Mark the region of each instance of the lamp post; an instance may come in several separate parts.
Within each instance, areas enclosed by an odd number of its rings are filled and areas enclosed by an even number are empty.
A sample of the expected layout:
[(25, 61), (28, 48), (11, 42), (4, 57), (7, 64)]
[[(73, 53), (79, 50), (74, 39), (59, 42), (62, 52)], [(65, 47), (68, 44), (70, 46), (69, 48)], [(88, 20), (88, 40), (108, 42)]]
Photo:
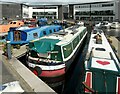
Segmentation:
[(91, 25), (91, 19), (92, 21), (91, 16), (91, 3), (90, 5), (90, 13), (89, 17), (90, 15), (89, 23), (90, 21), (90, 27)]

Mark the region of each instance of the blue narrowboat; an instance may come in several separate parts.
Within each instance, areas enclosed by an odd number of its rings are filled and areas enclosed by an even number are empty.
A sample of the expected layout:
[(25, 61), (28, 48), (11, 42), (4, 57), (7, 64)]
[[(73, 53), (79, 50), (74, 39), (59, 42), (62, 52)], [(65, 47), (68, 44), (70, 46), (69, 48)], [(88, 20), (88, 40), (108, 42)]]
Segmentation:
[(13, 30), (8, 32), (8, 41), (10, 41), (10, 44), (15, 45), (22, 45), (27, 43), (32, 40), (42, 37), (42, 36), (50, 34), (54, 32), (57, 32), (63, 28), (59, 25), (48, 25), (46, 26), (40, 27), (28, 29), (24, 29), (20, 30), (20, 29)]
[(40, 18), (40, 20), (39, 18), (37, 22), (38, 26), (42, 27), (40, 26), (45, 26), (47, 23), (47, 18)]

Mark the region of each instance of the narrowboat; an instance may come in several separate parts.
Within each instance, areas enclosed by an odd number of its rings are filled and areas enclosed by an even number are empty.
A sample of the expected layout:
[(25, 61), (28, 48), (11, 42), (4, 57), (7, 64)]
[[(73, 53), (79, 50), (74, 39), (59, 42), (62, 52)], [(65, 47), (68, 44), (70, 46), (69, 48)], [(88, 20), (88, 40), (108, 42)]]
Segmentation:
[(27, 43), (32, 40), (36, 39), (45, 35), (52, 34), (50, 33), (57, 32), (63, 28), (59, 25), (49, 25), (47, 26), (40, 27), (34, 28), (20, 28), (13, 30), (9, 31), (8, 34), (8, 41), (11, 41), (9, 43), (13, 45), (22, 45)]
[(85, 72), (84, 83), (83, 81), (85, 88), (85, 93), (92, 93), (103, 94), (101, 93), (110, 94), (120, 94), (120, 62), (117, 56), (113, 50), (106, 37), (104, 33), (100, 30), (94, 30), (91, 34), (91, 35), (88, 47), (88, 51), (86, 56), (85, 65)]
[(12, 21), (7, 24), (4, 24), (0, 25), (0, 33), (4, 33), (8, 32), (11, 27), (19, 27), (24, 25), (24, 22), (20, 21)]
[(67, 28), (58, 32), (56, 32), (47, 36), (45, 36), (39, 39), (34, 40), (29, 43), (29, 50), (28, 52), (26, 61), (29, 67), (34, 73), (42, 79), (49, 84), (52, 83), (54, 83), (54, 85), (57, 85), (58, 83), (63, 81), (65, 74), (69, 68), (71, 64), (75, 58), (82, 45), (85, 41), (87, 35), (87, 31), (86, 27), (82, 26), (81, 27), (77, 26), (74, 26)]
[(38, 18), (37, 24), (39, 27), (47, 25), (47, 20), (48, 22), (47, 18), (40, 18), (39, 20)]

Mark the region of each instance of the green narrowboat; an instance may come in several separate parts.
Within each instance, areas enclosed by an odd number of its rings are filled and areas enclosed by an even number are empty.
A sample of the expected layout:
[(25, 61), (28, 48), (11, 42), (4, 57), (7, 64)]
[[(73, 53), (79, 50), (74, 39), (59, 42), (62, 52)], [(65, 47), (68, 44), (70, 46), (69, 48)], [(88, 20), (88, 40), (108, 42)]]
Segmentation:
[(51, 82), (50, 78), (51, 79), (55, 79), (51, 81), (57, 82), (60, 81), (62, 77), (69, 68), (74, 59), (78, 52), (87, 35), (87, 31), (86, 27), (82, 26), (74, 26), (67, 28), (58, 32), (56, 32), (47, 36), (45, 36), (39, 39), (34, 40), (29, 43), (29, 49), (27, 57), (27, 62), (28, 66), (32, 69), (35, 74), (41, 77), (45, 78), (49, 78), (49, 80), (46, 80)]
[[(88, 47), (88, 52), (86, 56), (85, 65), (85, 76), (84, 80), (85, 92), (88, 93), (93, 92), (91, 93), (104, 94), (120, 94), (120, 62), (117, 56), (111, 47), (111, 46), (108, 41), (106, 37), (103, 32), (97, 32), (102, 30), (96, 30), (94, 33), (94, 30), (91, 34), (91, 35)], [(99, 41), (101, 42), (98, 42)]]

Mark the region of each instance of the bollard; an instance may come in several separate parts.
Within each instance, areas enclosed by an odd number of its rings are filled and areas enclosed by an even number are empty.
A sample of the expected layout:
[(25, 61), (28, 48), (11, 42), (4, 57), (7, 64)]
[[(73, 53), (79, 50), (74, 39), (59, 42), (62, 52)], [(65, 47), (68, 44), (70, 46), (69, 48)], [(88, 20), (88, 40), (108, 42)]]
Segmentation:
[(6, 48), (7, 52), (8, 59), (11, 59), (12, 58), (11, 51), (11, 44), (9, 43), (7, 43), (7, 50)]

